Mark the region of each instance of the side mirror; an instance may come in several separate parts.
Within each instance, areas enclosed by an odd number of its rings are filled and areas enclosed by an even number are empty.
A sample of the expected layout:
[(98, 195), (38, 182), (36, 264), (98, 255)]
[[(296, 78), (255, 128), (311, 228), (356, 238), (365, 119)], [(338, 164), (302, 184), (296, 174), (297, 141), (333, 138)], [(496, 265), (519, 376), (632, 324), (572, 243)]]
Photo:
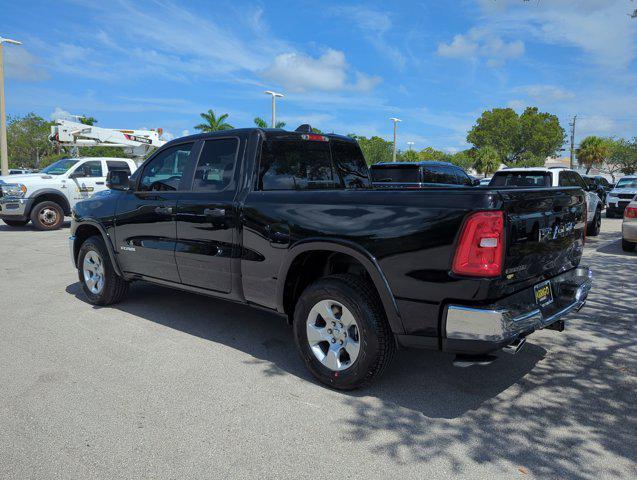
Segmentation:
[(112, 170), (108, 172), (106, 179), (106, 185), (109, 189), (122, 191), (129, 190), (130, 186), (130, 177), (128, 172), (124, 170)]
[(474, 178), (472, 181), (472, 185), (475, 186), (480, 186), (480, 179)]

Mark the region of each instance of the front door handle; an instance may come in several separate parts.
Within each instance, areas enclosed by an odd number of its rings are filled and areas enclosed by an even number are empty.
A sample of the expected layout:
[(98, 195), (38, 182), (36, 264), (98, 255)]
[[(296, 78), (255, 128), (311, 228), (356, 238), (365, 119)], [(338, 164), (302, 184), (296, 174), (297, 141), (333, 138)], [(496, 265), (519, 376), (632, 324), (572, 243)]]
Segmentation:
[(172, 214), (173, 210), (172, 207), (165, 207), (159, 206), (155, 208), (155, 213), (160, 214), (164, 214), (168, 215)]
[(104, 185), (105, 183), (106, 182), (98, 181), (97, 180), (96, 185)]
[(216, 218), (221, 218), (225, 217), (227, 211), (223, 208), (205, 208), (203, 212), (205, 216)]

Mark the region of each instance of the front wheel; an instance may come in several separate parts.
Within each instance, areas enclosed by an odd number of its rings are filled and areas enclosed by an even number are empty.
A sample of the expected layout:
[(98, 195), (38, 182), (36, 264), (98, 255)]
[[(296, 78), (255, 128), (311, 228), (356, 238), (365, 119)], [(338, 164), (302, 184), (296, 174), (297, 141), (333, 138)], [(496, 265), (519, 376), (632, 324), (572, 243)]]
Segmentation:
[(622, 250), (627, 252), (631, 252), (635, 250), (636, 244), (632, 242), (622, 239)]
[(105, 244), (102, 238), (98, 236), (92, 236), (85, 241), (80, 248), (77, 259), (78, 273), (80, 284), (90, 304), (103, 306), (120, 302), (126, 294), (128, 289), (128, 282), (115, 273)]
[(11, 227), (22, 227), (28, 224), (29, 220), (10, 220), (4, 219), (6, 220), (3, 220), (5, 224)]
[(42, 231), (59, 229), (64, 221), (64, 211), (60, 205), (51, 201), (46, 201), (36, 204), (30, 213), (30, 218), (35, 228)]
[(587, 235), (590, 236), (598, 236), (600, 232), (601, 226), (601, 210), (598, 209), (596, 212), (592, 222), (587, 231)]
[(347, 390), (355, 389), (379, 377), (391, 362), (396, 349), (393, 337), (380, 300), (373, 286), (368, 282), (354, 275), (334, 275), (319, 279), (308, 287), (301, 295), (296, 305), (294, 316), (294, 332), (296, 345), (300, 355), (313, 375), (322, 383), (336, 389)]

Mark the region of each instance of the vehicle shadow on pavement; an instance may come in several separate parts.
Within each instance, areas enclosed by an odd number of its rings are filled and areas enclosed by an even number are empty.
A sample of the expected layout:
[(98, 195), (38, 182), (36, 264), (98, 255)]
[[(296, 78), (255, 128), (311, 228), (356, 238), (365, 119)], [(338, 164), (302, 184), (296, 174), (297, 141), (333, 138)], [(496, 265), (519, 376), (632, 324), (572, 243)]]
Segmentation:
[[(3, 223), (0, 223), (0, 232), (6, 231), (7, 232), (21, 232), (25, 231), (36, 232), (40, 232), (40, 230), (38, 230), (30, 223), (24, 226), (18, 227), (12, 227), (7, 225)], [(61, 228), (69, 228), (71, 223), (70, 221), (66, 221), (62, 223)], [(43, 233), (47, 231), (42, 231)]]
[(442, 355), (409, 352), (403, 355), (383, 381), (344, 400), (345, 404), (357, 412), (348, 422), (347, 440), (363, 442), (377, 454), (388, 456), (397, 463), (427, 462), (437, 459), (446, 459), (456, 472), (466, 472), (471, 462), (506, 464), (509, 478), (517, 466), (539, 478), (599, 478), (601, 472), (607, 478), (626, 478), (628, 470), (635, 470), (637, 446), (637, 403), (635, 399), (635, 367), (637, 363), (637, 343), (634, 324), (637, 319), (637, 304), (634, 299), (637, 264), (633, 259), (618, 255), (591, 254), (581, 262), (591, 266), (595, 274), (593, 291), (585, 308), (569, 318), (566, 331), (562, 333), (547, 331), (530, 338), (528, 346), (517, 355), (480, 369), (450, 371)]
[[(269, 312), (238, 304), (167, 288), (144, 282), (136, 282), (131, 285), (131, 291), (124, 301), (113, 306), (96, 308), (113, 308), (198, 337), (235, 348), (252, 356), (247, 362), (261, 368), (264, 375), (273, 376), (292, 374), (305, 380), (317, 383), (305, 367), (297, 353), (291, 328), (282, 317)], [(485, 367), (459, 368), (452, 366), (453, 356), (425, 350), (400, 350), (389, 370), (373, 385), (357, 391), (343, 393), (347, 397), (374, 396), (386, 402), (417, 410), (428, 417), (454, 418), (478, 407), (486, 400), (492, 398), (518, 381), (544, 357), (545, 350), (529, 342), (523, 351), (514, 357), (504, 354), (505, 360)], [(68, 286), (65, 291), (86, 302), (79, 282)]]

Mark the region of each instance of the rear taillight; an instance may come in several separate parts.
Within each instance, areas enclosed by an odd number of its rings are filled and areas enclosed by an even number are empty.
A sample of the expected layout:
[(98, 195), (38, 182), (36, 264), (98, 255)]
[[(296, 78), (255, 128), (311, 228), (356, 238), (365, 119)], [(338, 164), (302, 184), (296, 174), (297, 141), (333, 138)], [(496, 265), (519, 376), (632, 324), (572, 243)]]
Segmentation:
[(637, 218), (637, 207), (626, 207), (625, 211), (624, 212), (624, 218)]
[(502, 211), (486, 211), (472, 214), (466, 220), (463, 226), (454, 258), (452, 270), (455, 274), (472, 276), (493, 277), (501, 275), (503, 266), (504, 243), (505, 239), (504, 230), (504, 215)]

